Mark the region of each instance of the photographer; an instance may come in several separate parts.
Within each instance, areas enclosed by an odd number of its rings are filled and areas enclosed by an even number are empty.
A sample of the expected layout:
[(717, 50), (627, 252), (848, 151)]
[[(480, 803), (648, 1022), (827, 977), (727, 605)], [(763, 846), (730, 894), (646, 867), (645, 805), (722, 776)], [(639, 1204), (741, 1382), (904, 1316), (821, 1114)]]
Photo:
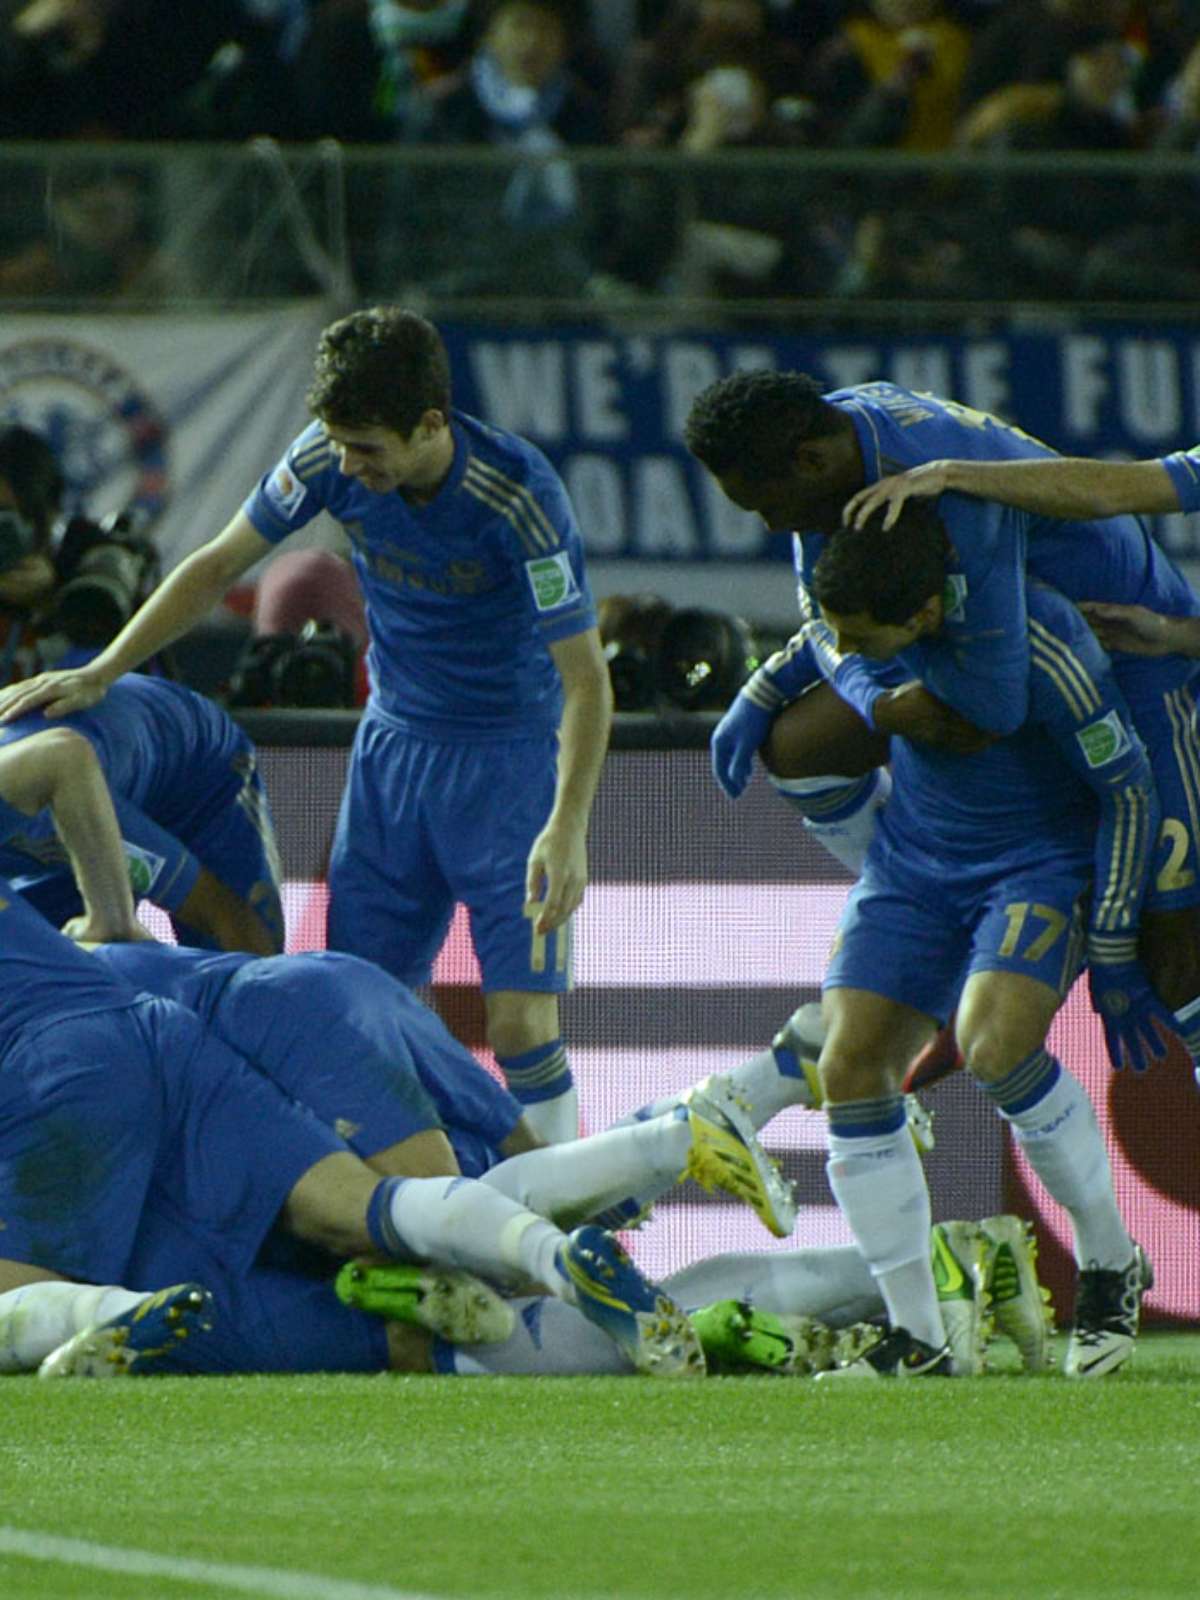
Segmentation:
[(84, 515), (60, 516), (66, 484), (55, 454), (45, 439), (33, 430), (15, 424), (0, 428), (0, 683), (14, 682), (48, 667), (80, 664), (106, 645), (159, 580), (159, 566), (156, 548), (138, 532), (136, 514), (128, 510), (97, 523)]

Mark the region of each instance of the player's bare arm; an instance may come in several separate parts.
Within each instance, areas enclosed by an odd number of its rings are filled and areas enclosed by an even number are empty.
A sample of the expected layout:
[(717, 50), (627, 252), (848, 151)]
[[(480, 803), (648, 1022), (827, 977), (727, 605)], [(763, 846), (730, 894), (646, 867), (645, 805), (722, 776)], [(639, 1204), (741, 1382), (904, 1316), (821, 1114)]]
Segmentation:
[(1164, 615), (1142, 606), (1102, 602), (1082, 602), (1080, 608), (1105, 649), (1156, 657), (1172, 654), (1194, 657), (1200, 656), (1200, 617)]
[(994, 736), (972, 723), (934, 695), (916, 680), (882, 694), (875, 704), (873, 714), (876, 728), (881, 732), (940, 747), (963, 755), (977, 752), (993, 742)]
[(882, 528), (891, 528), (906, 499), (955, 492), (991, 500), (1034, 514), (1068, 519), (1100, 517), (1129, 513), (1168, 513), (1180, 510), (1179, 499), (1171, 477), (1160, 461), (1113, 462), (1081, 457), (1052, 457), (994, 462), (949, 459), (930, 462), (902, 474), (882, 479), (853, 495), (844, 509), (843, 521), (860, 528), (881, 507), (886, 507)]
[(586, 840), (591, 809), (607, 746), (612, 716), (612, 686), (596, 628), (552, 644), (549, 649), (564, 684), (564, 707), (559, 729), (559, 751), (555, 799), (549, 818), (531, 848), (527, 866), (526, 899), (542, 904), (534, 931), (547, 934), (565, 922), (581, 903), (588, 879)]
[(0, 749), (0, 797), (25, 816), (32, 816), (47, 807), (67, 854), (85, 907), (83, 918), (74, 918), (68, 929), (71, 935), (94, 940), (123, 941), (150, 937), (137, 921), (120, 831), (106, 779), (90, 742), (72, 729), (51, 729)]
[(6, 722), (39, 708), (48, 717), (58, 717), (96, 705), (111, 683), (184, 635), (219, 602), (230, 585), (273, 548), (257, 531), (246, 516), (240, 511), (222, 532), (182, 561), (140, 608), (110, 644), (92, 661), (81, 668), (43, 673), (0, 692), (0, 722)]

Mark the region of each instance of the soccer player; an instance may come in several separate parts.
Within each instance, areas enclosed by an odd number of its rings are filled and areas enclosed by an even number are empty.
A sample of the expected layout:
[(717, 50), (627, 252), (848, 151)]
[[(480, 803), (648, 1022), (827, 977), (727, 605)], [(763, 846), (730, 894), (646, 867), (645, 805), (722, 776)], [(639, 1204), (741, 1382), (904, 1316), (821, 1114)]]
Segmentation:
[(373, 964), (341, 953), (321, 952), (263, 959), (145, 944), (98, 946), (94, 955), (128, 985), (186, 1004), (210, 1030), (336, 1131), (377, 1171), (394, 1176), (466, 1175), (477, 1178), (562, 1227), (598, 1220), (626, 1226), (628, 1212), (640, 1213), (687, 1172), (706, 1185), (725, 1187), (753, 1206), (769, 1230), (784, 1238), (794, 1226), (795, 1204), (790, 1190), (754, 1136), (753, 1123), (732, 1092), (716, 1078), (696, 1086), (656, 1114), (566, 1145), (538, 1148), (517, 1101), (496, 1083), (418, 998)]
[[(928, 1191), (905, 1122), (899, 1086), (906, 1065), (958, 999), (958, 1039), (967, 1065), (1004, 1118), (1045, 1187), (1071, 1217), (1080, 1276), (1075, 1322), (1064, 1369), (1070, 1377), (1097, 1377), (1120, 1366), (1132, 1352), (1142, 1294), (1153, 1283), (1149, 1263), (1128, 1235), (1116, 1206), (1108, 1158), (1094, 1112), (1081, 1087), (1045, 1049), (1045, 1034), (1086, 953), (1093, 1005), (1102, 1016), (1111, 1057), (1141, 1065), (1165, 1048), (1161, 1030), (1172, 1025), (1136, 960), (1136, 932), (1158, 816), (1148, 760), (1106, 658), (1077, 610), (1053, 590), (1031, 583), (1027, 589), (1030, 713), (1024, 726), (971, 755), (947, 753), (915, 739), (893, 739), (893, 793), (880, 814), (864, 870), (846, 905), (823, 988), (829, 1035), (818, 1063), (827, 1101), (830, 1187), (880, 1285), (892, 1331), (854, 1370), (879, 1376), (935, 1374), (949, 1365), (928, 1251)], [(841, 652), (904, 668), (933, 684), (962, 647), (959, 554), (936, 515), (913, 507), (891, 531), (842, 529), (827, 542), (812, 574), (813, 592)]]
[(576, 1136), (576, 1100), (559, 1026), (558, 995), (570, 987), (570, 920), (586, 887), (586, 829), (611, 721), (611, 689), (583, 564), (582, 543), (563, 484), (537, 448), (452, 408), (448, 355), (435, 327), (397, 306), (342, 317), (321, 334), (308, 402), (315, 418), (223, 531), (180, 564), (108, 648), (83, 669), (36, 677), (0, 699), (7, 718), (41, 705), (52, 717), (95, 703), (115, 679), (194, 625), (239, 576), (322, 510), (337, 518), (349, 536), (368, 611), (371, 696), (357, 735), (330, 864), (329, 946), (373, 959), (410, 985), (426, 979), (457, 900), (466, 903), (482, 972), (489, 1044), (533, 1125), (549, 1140)]
[[(169, 912), (180, 936), (192, 943), (271, 954), (283, 948), (278, 851), (269, 806), (250, 740), (219, 707), (181, 684), (132, 673), (113, 685), (104, 702), (51, 724), (38, 712), (0, 726), (0, 750), (69, 735), (76, 750), (100, 771), (113, 798), (131, 878), (137, 892)], [(79, 912), (76, 884), (47, 818), (24, 818), (0, 806), (0, 870), (29, 902), (59, 927)]]
[(89, 940), (148, 940), (150, 936), (137, 920), (113, 801), (98, 759), (88, 740), (70, 728), (57, 728), (19, 743), (0, 744), (0, 818), (24, 819), (44, 816), (68, 865), (82, 910), (70, 925), (73, 936)]
[[(748, 781), (756, 751), (767, 737), (766, 758), (797, 806), (834, 820), (860, 859), (874, 827), (880, 780), (874, 773), (881, 733), (959, 749), (984, 736), (1008, 734), (1023, 724), (1028, 713), (1031, 669), (1025, 613), (1027, 573), (1076, 601), (1139, 603), (1174, 617), (1196, 616), (1200, 603), (1183, 577), (1140, 525), (1129, 516), (1064, 522), (953, 494), (939, 507), (960, 560), (954, 605), (961, 618), (957, 658), (920, 686), (879, 687), (853, 707), (844, 698), (840, 672), (832, 682), (755, 675), (713, 735), (713, 760), (718, 781), (733, 795)], [(697, 397), (685, 429), (689, 446), (737, 504), (760, 513), (772, 528), (793, 528), (797, 567), (803, 584), (851, 495), (897, 470), (952, 456), (972, 461), (1058, 466), (1049, 448), (996, 418), (949, 401), (879, 382), (823, 394), (817, 381), (800, 373), (742, 373), (720, 380)], [(1195, 714), (1197, 667), (1177, 654), (1154, 660), (1118, 652), (1111, 667), (1148, 751), (1161, 804), (1157, 853), (1143, 917), (1141, 953), (1157, 993), (1175, 1014), (1177, 1032), (1200, 1061), (1200, 845), (1189, 822), (1199, 809), (1200, 731)], [(1180, 489), (1194, 469), (1193, 456), (1148, 469)]]
[[(340, 1260), (369, 1253), (407, 1260), (430, 1259), (526, 1284), (569, 1301), (621, 1343), (635, 1367), (670, 1377), (704, 1370), (698, 1343), (679, 1308), (638, 1273), (611, 1236), (596, 1226), (568, 1235), (492, 1188), (463, 1178), (383, 1178), (368, 1169), (338, 1136), (202, 1028), (197, 1017), (171, 1002), (140, 995), (53, 928), (0, 880), (0, 1063), (0, 1219), (4, 1219), (0, 1293), (51, 1278), (158, 1293), (166, 1285), (180, 1286), (183, 1299), (165, 1298), (158, 1309), (204, 1320), (211, 1294), (218, 1322), (231, 1330), (225, 1359), (242, 1370), (278, 1369), (296, 1273), (273, 1265), (270, 1253), (295, 1240)], [(293, 1370), (313, 1360), (308, 1340), (337, 1342), (344, 1370), (375, 1370), (387, 1364), (387, 1334), (313, 1308), (290, 1332)], [(124, 1332), (131, 1338), (138, 1308), (125, 1307)]]

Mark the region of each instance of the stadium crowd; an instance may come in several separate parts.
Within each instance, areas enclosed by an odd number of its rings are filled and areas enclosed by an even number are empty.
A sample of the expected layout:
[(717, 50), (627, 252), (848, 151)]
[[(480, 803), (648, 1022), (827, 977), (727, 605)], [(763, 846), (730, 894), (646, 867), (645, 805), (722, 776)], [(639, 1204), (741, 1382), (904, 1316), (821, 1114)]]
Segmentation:
[[(789, 295), (985, 297), (996, 292), (1052, 298), (1189, 297), (1200, 282), (1195, 224), (1174, 183), (1148, 166), (1144, 182), (1095, 173), (1031, 182), (1003, 156), (1192, 153), (1200, 144), (1200, 6), (1193, 0), (589, 0), (229, 0), (184, 10), (159, 0), (17, 0), (0, 23), (0, 141), (337, 141), (344, 146), (506, 151), (524, 156), (495, 183), (468, 162), (429, 170), (373, 161), (351, 188), (359, 281), (367, 294), (402, 296), (415, 283), (434, 294), (785, 296)], [(44, 173), (34, 167), (11, 186), (0, 220), (0, 293), (35, 296), (67, 287), (119, 294), (133, 277), (143, 293), (153, 281), (154, 183), (134, 163), (59, 178), (49, 201), (53, 229), (72, 243), (69, 285), (47, 268)], [(847, 183), (839, 172), (767, 163), (730, 172), (692, 160), (686, 185), (670, 165), (592, 168), (567, 161), (568, 150), (712, 156), (725, 152), (967, 152), (995, 157), (988, 180), (915, 173)]]

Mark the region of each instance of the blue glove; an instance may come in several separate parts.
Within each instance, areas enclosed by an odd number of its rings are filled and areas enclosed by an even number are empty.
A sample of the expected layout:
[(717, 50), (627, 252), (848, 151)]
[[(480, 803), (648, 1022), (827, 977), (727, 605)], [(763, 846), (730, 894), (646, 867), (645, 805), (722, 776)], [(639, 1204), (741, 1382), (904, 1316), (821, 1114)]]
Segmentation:
[(1092, 1007), (1102, 1019), (1108, 1056), (1113, 1067), (1119, 1071), (1127, 1060), (1135, 1071), (1142, 1072), (1167, 1056), (1178, 1028), (1174, 1015), (1156, 996), (1150, 986), (1140, 962), (1134, 961), (1110, 965), (1094, 964), (1089, 969), (1089, 986)]
[(711, 764), (714, 777), (721, 788), (732, 799), (737, 799), (743, 792), (751, 777), (755, 755), (767, 736), (776, 714), (758, 706), (741, 692), (735, 699), (712, 733), (710, 743)]

